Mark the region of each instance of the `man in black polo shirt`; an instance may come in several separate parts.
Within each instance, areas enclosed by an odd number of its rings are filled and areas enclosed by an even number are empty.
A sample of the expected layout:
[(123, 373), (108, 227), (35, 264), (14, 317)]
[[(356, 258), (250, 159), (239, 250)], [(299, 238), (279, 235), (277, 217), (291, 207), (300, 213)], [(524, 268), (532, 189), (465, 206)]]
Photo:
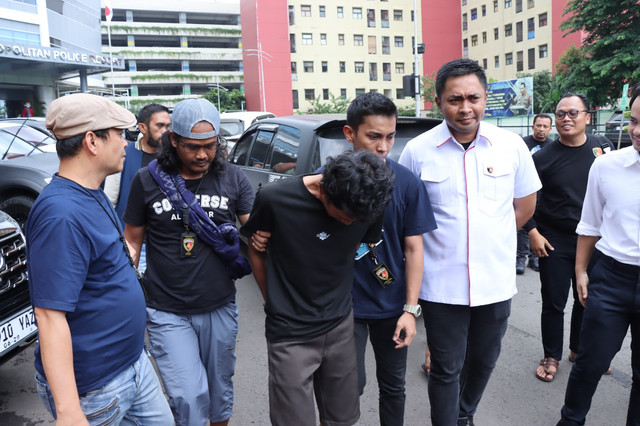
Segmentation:
[(578, 342), (583, 310), (576, 293), (575, 262), (577, 236), (575, 231), (580, 218), (582, 206), (586, 190), (589, 169), (595, 158), (610, 150), (612, 146), (608, 140), (584, 132), (591, 118), (588, 99), (582, 94), (566, 93), (555, 108), (556, 128), (560, 136), (549, 145), (532, 156), (542, 184), (534, 217), (525, 226), (529, 234), (532, 253), (540, 258), (540, 272), (542, 303), (541, 325), (544, 356), (535, 372), (537, 379), (549, 382), (554, 379), (562, 355), (563, 337), (563, 316), (570, 286), (573, 285), (574, 299), (571, 321), (570, 346), (571, 354), (569, 358), (572, 362), (579, 347)]

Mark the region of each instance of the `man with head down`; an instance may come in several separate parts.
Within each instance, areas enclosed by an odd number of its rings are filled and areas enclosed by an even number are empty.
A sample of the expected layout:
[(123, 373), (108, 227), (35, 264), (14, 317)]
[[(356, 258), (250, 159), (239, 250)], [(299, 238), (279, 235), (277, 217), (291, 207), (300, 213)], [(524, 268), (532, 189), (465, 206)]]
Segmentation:
[(122, 135), (123, 130), (135, 124), (135, 116), (111, 101), (95, 95), (76, 94), (54, 100), (49, 107), (46, 123), (57, 139), (57, 150), (60, 161), (59, 171), (35, 202), (26, 225), (30, 293), (39, 329), (39, 342), (35, 354), (36, 377), (38, 393), (59, 424), (129, 424), (166, 425), (172, 422), (170, 410), (144, 346), (145, 319), (144, 298), (115, 212), (100, 186), (106, 176), (122, 170), (126, 143)]
[(236, 218), (243, 224), (248, 218), (254, 199), (252, 187), (242, 170), (226, 161), (224, 140), (219, 136), (220, 116), (214, 105), (204, 99), (189, 99), (180, 102), (174, 107), (171, 130), (162, 136), (162, 147), (158, 158), (137, 173), (132, 182), (128, 204), (124, 215), (125, 235), (136, 251), (140, 248), (146, 232), (147, 266), (143, 280), (147, 295), (147, 324), (151, 351), (156, 361), (177, 425), (226, 424), (231, 416), (233, 404), (233, 376), (235, 369), (235, 345), (238, 326), (234, 279), (250, 272), (248, 261), (238, 254), (238, 238), (235, 223)]

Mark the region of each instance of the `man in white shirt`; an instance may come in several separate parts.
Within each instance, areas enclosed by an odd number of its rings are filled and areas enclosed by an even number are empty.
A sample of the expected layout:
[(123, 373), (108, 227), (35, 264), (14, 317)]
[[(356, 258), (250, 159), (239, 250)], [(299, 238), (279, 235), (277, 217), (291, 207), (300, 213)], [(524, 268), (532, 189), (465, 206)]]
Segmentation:
[(436, 102), (444, 117), (442, 124), (410, 141), (398, 161), (421, 177), (427, 188), (439, 229), (424, 235), (424, 271), (420, 296), (431, 355), (431, 372), (428, 386), (431, 409), (431, 421), (434, 426), (473, 425), (473, 416), (498, 358), (510, 311), (511, 299), (516, 292), (515, 264), (504, 259), (512, 259), (516, 248), (516, 232), (531, 216), (535, 208), (536, 192), (541, 186), (529, 151), (520, 136), (486, 123), (482, 123), (487, 97), (486, 75), (480, 66), (472, 60), (458, 59), (443, 65), (436, 77)]
[[(564, 405), (558, 425), (583, 425), (599, 380), (620, 348), (630, 325), (632, 334), (632, 385), (626, 425), (640, 425), (640, 348), (637, 343), (640, 337), (633, 334), (640, 329), (640, 225), (639, 215), (640, 203), (640, 85), (636, 85), (631, 100), (631, 116), (628, 130), (632, 141), (632, 146), (598, 157), (591, 166), (581, 218), (576, 231), (578, 236), (575, 267), (578, 295), (581, 303), (585, 306), (578, 353), (568, 381)], [(588, 275), (587, 268), (590, 258), (596, 255), (596, 263)]]

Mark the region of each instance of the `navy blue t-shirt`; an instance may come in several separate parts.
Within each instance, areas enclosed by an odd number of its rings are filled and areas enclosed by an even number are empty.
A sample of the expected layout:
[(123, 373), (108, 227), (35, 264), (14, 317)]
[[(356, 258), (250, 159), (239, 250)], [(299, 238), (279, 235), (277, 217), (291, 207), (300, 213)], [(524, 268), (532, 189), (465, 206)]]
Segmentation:
[(423, 234), (437, 228), (427, 191), (423, 183), (407, 168), (387, 158), (385, 163), (394, 172), (395, 176), (391, 201), (385, 209), (381, 242), (375, 248), (378, 264), (383, 263), (394, 276), (396, 280), (384, 288), (371, 273), (376, 266), (369, 252), (354, 262), (354, 284), (352, 290), (354, 318), (379, 319), (401, 316), (406, 299), (406, 280), (404, 252), (404, 237)]
[[(78, 393), (82, 394), (102, 387), (139, 358), (143, 347), (146, 315), (144, 296), (117, 230), (106, 212), (117, 222), (117, 216), (103, 191), (83, 188), (76, 183), (55, 176), (34, 203), (26, 224), (29, 285), (32, 306), (66, 312), (72, 339), (74, 370)], [(35, 353), (35, 369), (45, 377), (39, 344)]]

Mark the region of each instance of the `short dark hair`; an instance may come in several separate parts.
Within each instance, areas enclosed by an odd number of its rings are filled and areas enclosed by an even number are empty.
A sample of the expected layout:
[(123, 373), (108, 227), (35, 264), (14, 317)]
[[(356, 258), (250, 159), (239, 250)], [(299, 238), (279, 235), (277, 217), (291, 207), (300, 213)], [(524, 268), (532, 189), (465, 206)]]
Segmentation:
[(391, 194), (394, 177), (391, 169), (386, 167), (385, 162), (375, 154), (364, 150), (355, 151), (349, 150), (335, 157), (329, 157), (322, 172), (321, 186), (329, 201), (337, 208), (342, 210), (355, 219), (367, 222), (375, 221), (377, 217), (381, 215), (391, 198)]
[(149, 126), (152, 115), (158, 112), (164, 112), (168, 113), (170, 112), (168, 108), (160, 104), (156, 103), (152, 103), (144, 106), (139, 112), (137, 118), (137, 123), (143, 123), (148, 126)]
[(553, 120), (550, 115), (541, 113), (534, 115), (533, 123), (535, 126), (536, 121), (541, 118), (544, 119), (548, 119), (552, 125), (553, 121)]
[(566, 92), (560, 99), (559, 101), (566, 98), (573, 97), (578, 97), (582, 102), (585, 109), (589, 114), (591, 110), (590, 106), (590, 102), (587, 96), (581, 93)]
[[(87, 133), (82, 134), (73, 136), (68, 138), (62, 139), (58, 139), (56, 143), (56, 151), (59, 159), (63, 159), (75, 156), (79, 152), (86, 134)], [(92, 131), (96, 136), (102, 139), (106, 139), (108, 137), (109, 129), (105, 129), (99, 130)]]
[(397, 118), (398, 114), (397, 108), (393, 101), (386, 96), (376, 92), (369, 92), (357, 96), (350, 104), (347, 110), (347, 115), (346, 120), (348, 125), (357, 133), (359, 125), (364, 123), (366, 117), (372, 115), (379, 115)]
[(435, 84), (436, 94), (439, 99), (444, 89), (449, 78), (469, 75), (470, 74), (475, 74), (486, 91), (487, 87), (487, 80), (486, 75), (482, 67), (476, 62), (470, 59), (456, 59), (445, 64), (438, 70)]
[(640, 95), (640, 83), (639, 83), (635, 85), (632, 90), (632, 94), (631, 98), (629, 102), (629, 109), (631, 108), (634, 102)]
[[(178, 173), (181, 167), (181, 161), (174, 146), (171, 141), (171, 137), (172, 131), (168, 131), (162, 135), (160, 151), (157, 156), (158, 163), (166, 172), (173, 173)], [(209, 167), (209, 172), (213, 172), (216, 173), (224, 171), (227, 162), (226, 153), (227, 143), (225, 139), (218, 135), (216, 152), (214, 158)]]

